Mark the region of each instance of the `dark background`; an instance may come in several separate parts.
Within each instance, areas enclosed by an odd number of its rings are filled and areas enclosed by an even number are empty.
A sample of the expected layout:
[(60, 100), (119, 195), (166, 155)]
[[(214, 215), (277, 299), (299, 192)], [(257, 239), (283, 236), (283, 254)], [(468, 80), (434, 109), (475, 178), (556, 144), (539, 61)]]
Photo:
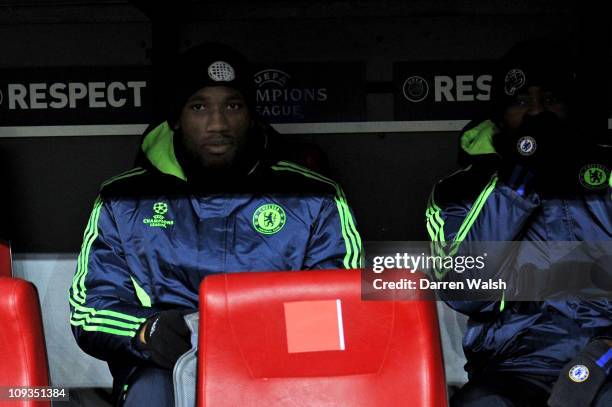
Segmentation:
[[(512, 44), (535, 35), (566, 39), (579, 54), (582, 67), (592, 73), (591, 93), (582, 102), (605, 122), (609, 83), (604, 65), (610, 56), (610, 24), (603, 11), (592, 7), (596, 2), (527, 0), (519, 1), (403, 1), (399, 0), (345, 1), (177, 1), (160, 5), (137, 1), (0, 1), (0, 68), (152, 65), (156, 89), (156, 114), (170, 82), (163, 74), (179, 50), (204, 41), (221, 41), (236, 47), (254, 61), (365, 61), (366, 116), (369, 121), (393, 121), (393, 64), (398, 61), (473, 61), (498, 59)], [(0, 177), (2, 196), (0, 200), (0, 235), (11, 238), (16, 252), (78, 252), (83, 230), (100, 182), (131, 167), (140, 136), (109, 136), (4, 138), (0, 127)], [(425, 240), (424, 207), (433, 182), (456, 169), (457, 132), (375, 133), (296, 135), (287, 136), (297, 141), (315, 142), (328, 154), (334, 177), (343, 185), (365, 240)]]

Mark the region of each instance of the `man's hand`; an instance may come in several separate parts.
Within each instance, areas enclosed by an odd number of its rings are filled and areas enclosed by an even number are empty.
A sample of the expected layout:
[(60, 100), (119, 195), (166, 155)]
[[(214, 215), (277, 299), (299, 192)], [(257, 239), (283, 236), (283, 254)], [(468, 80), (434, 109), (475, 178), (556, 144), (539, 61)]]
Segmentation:
[(554, 386), (550, 397), (548, 401), (549, 406), (554, 407), (565, 407), (586, 406), (590, 405), (605, 380), (612, 366), (612, 350), (609, 340), (599, 339), (591, 342), (572, 360), (564, 367)]
[(184, 320), (184, 315), (191, 312), (184, 310), (172, 310), (165, 311), (148, 319), (143, 325), (138, 336), (139, 346), (150, 353), (152, 361), (161, 367), (172, 370), (179, 357), (185, 353), (191, 348), (190, 337), (190, 332)]

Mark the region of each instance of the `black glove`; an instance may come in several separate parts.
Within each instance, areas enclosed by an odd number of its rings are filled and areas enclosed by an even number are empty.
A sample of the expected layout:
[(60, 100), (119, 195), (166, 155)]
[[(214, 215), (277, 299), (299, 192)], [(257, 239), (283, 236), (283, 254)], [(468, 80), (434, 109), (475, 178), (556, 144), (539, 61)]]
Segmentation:
[(528, 195), (534, 190), (535, 180), (535, 172), (533, 168), (523, 163), (505, 161), (499, 171), (499, 177), (501, 181), (522, 196)]
[(562, 120), (553, 113), (549, 112), (543, 112), (533, 116), (526, 114), (520, 127), (513, 130), (508, 129), (504, 132), (496, 135), (494, 141), (496, 149), (503, 158), (500, 170), (500, 179), (519, 193), (533, 189), (539, 192), (556, 192), (569, 188), (574, 188), (577, 180), (577, 174), (574, 168), (574, 163), (581, 155), (584, 147), (571, 131), (573, 125)]
[(168, 310), (151, 317), (146, 321), (144, 331), (144, 344), (139, 338), (137, 339), (139, 348), (146, 350), (150, 353), (152, 361), (161, 367), (172, 370), (179, 357), (188, 351), (191, 347), (190, 339), (191, 333), (184, 320), (184, 315), (191, 313), (193, 311), (183, 310)]
[(589, 406), (597, 394), (602, 384), (606, 381), (607, 375), (612, 367), (612, 349), (606, 340), (598, 339), (591, 342), (572, 360), (564, 367), (554, 386), (550, 397), (547, 404), (552, 407), (564, 407)]

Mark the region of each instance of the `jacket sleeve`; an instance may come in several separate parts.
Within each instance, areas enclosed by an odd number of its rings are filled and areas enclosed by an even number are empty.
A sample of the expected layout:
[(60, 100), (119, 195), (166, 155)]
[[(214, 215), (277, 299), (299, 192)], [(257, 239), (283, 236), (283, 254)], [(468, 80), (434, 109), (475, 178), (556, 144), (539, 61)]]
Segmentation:
[[(498, 179), (497, 173), (492, 174), (488, 180), (478, 183), (467, 169), (453, 180), (453, 176), (436, 184), (431, 194), (426, 213), (426, 225), (432, 244), (432, 254), (443, 257), (488, 252), (486, 267), (482, 270), (475, 269), (459, 274), (450, 270), (435, 270), (436, 279), (449, 280), (476, 278), (496, 278), (500, 276), (504, 267), (503, 263), (512, 245), (512, 241), (519, 240), (524, 227), (530, 216), (539, 205), (539, 198), (534, 192), (524, 196)], [(445, 293), (441, 291), (441, 296), (452, 307), (460, 312), (471, 315), (503, 309), (503, 296), (499, 307), (489, 301), (449, 301), (444, 298)], [(474, 188), (475, 184), (486, 184), (479, 192), (473, 193), (462, 191)]]
[(151, 307), (150, 300), (131, 275), (124, 257), (121, 241), (113, 215), (110, 203), (99, 196), (94, 203), (94, 207), (85, 231), (81, 251), (78, 258), (76, 271), (69, 290), (70, 322), (73, 333), (79, 345), (86, 353), (103, 360), (122, 358), (141, 360), (148, 360), (148, 354), (142, 352), (136, 348), (134, 339), (142, 323), (149, 317), (160, 312), (156, 308)]
[(355, 220), (341, 188), (336, 185), (336, 195), (324, 197), (320, 210), (312, 226), (304, 262), (304, 269), (353, 269), (363, 267), (363, 255), (361, 239), (355, 225)]

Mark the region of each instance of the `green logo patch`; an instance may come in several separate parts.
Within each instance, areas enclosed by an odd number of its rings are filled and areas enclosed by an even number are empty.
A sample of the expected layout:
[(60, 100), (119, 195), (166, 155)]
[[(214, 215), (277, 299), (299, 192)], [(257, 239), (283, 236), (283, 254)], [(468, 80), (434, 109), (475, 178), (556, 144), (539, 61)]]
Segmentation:
[(174, 220), (166, 219), (165, 215), (168, 211), (168, 204), (163, 202), (156, 202), (153, 206), (153, 212), (155, 213), (152, 218), (147, 218), (143, 219), (143, 223), (151, 227), (159, 227), (166, 228), (174, 224)]
[(160, 215), (165, 215), (165, 212), (166, 214), (168, 210), (168, 206), (166, 203), (162, 202), (158, 202), (154, 204), (153, 207), (154, 212)]
[(590, 189), (601, 189), (606, 188), (610, 172), (605, 166), (598, 164), (586, 164), (580, 171), (579, 178), (580, 182), (585, 188)]
[(286, 222), (286, 214), (284, 210), (281, 206), (274, 204), (266, 204), (257, 208), (254, 213), (252, 221), (255, 230), (262, 234), (269, 235), (277, 233), (282, 229)]

